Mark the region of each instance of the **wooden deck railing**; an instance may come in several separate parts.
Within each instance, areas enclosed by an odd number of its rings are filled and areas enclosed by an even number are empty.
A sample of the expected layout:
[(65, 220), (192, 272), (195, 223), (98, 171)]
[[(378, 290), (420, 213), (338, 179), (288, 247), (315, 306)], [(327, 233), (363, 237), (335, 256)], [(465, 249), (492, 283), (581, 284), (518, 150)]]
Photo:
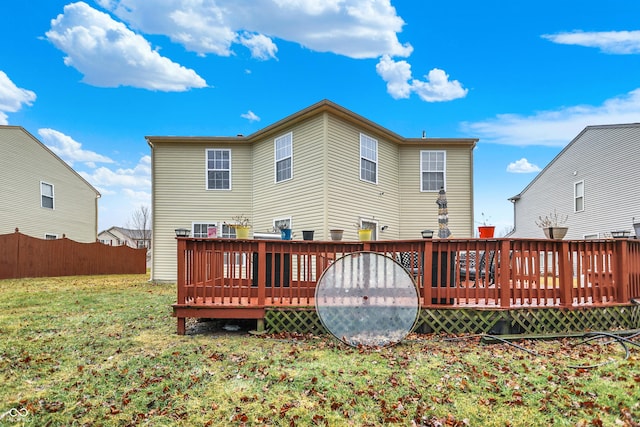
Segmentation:
[(384, 241), (359, 242), (208, 239), (178, 238), (178, 298), (173, 310), (179, 321), (185, 317), (238, 318), (264, 318), (265, 307), (313, 307), (316, 284), (324, 270), (336, 259), (351, 252), (369, 251), (381, 253), (401, 263), (415, 279), (422, 307), (473, 307), (505, 309), (520, 307), (574, 307), (628, 304), (632, 298), (640, 298), (640, 240), (617, 239), (577, 241), (522, 239), (479, 239)]

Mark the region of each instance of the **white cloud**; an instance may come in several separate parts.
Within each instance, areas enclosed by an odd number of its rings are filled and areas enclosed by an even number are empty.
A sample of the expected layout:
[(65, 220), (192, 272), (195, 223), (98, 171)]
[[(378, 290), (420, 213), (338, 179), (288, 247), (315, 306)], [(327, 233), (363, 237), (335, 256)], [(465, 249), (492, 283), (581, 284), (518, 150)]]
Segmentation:
[(36, 94), (32, 91), (24, 89), (18, 88), (4, 72), (0, 70), (0, 125), (8, 125), (8, 117), (5, 113), (17, 112), (21, 109), (23, 105), (31, 106), (36, 99)]
[(103, 166), (93, 170), (91, 173), (83, 172), (79, 172), (87, 181), (97, 188), (104, 188), (117, 187), (123, 189), (130, 188), (147, 190), (151, 188), (151, 177), (150, 156), (146, 155), (141, 158), (136, 166), (132, 168), (124, 168), (112, 169)]
[(75, 161), (82, 162), (91, 168), (95, 168), (95, 163), (113, 163), (112, 159), (94, 152), (82, 149), (82, 145), (68, 136), (58, 131), (48, 128), (38, 129), (38, 133), (42, 139), (44, 144), (72, 167)]
[(409, 98), (413, 91), (424, 101), (429, 102), (435, 102), (448, 101), (465, 97), (468, 91), (456, 80), (450, 81), (448, 75), (442, 70), (434, 68), (425, 76), (426, 80), (422, 81), (412, 78), (411, 65), (405, 61), (395, 61), (387, 55), (384, 54), (376, 66), (377, 73), (387, 82), (387, 91), (394, 99)]
[(260, 117), (259, 117), (254, 113), (250, 110), (247, 113), (241, 114), (241, 117), (246, 119), (252, 122), (255, 121), (260, 121)]
[(384, 55), (375, 67), (377, 72), (387, 84), (387, 91), (394, 99), (409, 98), (412, 89), (409, 81), (411, 78), (411, 65), (405, 61), (393, 61), (388, 55)]
[(276, 53), (278, 49), (271, 39), (261, 34), (244, 34), (240, 39), (241, 44), (250, 49), (252, 57), (261, 60), (266, 60), (276, 58)]
[(542, 37), (555, 43), (569, 45), (574, 45), (599, 48), (602, 52), (610, 54), (640, 54), (640, 31), (620, 31), (592, 32), (574, 31), (568, 32), (542, 35)]
[(83, 81), (92, 85), (103, 87), (129, 86), (153, 90), (168, 91), (183, 91), (193, 88), (206, 87), (206, 82), (192, 70), (186, 68), (158, 54), (143, 37), (134, 33), (123, 24), (115, 21), (108, 15), (92, 8), (82, 1), (64, 6), (64, 12), (51, 22), (51, 29), (45, 34), (48, 40), (65, 53), (64, 63), (75, 68), (84, 75)]
[(426, 81), (412, 80), (412, 85), (413, 89), (423, 101), (434, 102), (448, 101), (465, 97), (469, 89), (464, 89), (460, 83), (456, 80), (450, 81), (448, 75), (441, 69), (433, 68), (426, 77)]
[(333, 0), (327, 1), (305, 0), (262, 0), (257, 7), (255, 0), (219, 0), (215, 1), (195, 0), (98, 0), (99, 4), (142, 33), (167, 35), (172, 41), (182, 44), (187, 49), (201, 55), (212, 53), (223, 56), (232, 55), (233, 44), (244, 44), (241, 35), (246, 32), (265, 36), (265, 41), (276, 38), (296, 43), (316, 52), (331, 52), (353, 58), (376, 58), (385, 54), (403, 57), (411, 55), (412, 47), (408, 44), (400, 44), (397, 35), (405, 24), (388, 0)]
[(542, 169), (536, 165), (532, 164), (525, 158), (521, 158), (521, 159), (511, 163), (507, 167), (507, 172), (514, 173), (529, 173), (538, 172)]
[(586, 126), (608, 124), (637, 123), (640, 116), (640, 88), (632, 91), (627, 94), (609, 99), (599, 106), (581, 105), (540, 112), (529, 116), (525, 116), (514, 114), (503, 114), (481, 122), (465, 122), (461, 125), (465, 131), (478, 137), (484, 142), (521, 146), (533, 145), (564, 147), (583, 130)]

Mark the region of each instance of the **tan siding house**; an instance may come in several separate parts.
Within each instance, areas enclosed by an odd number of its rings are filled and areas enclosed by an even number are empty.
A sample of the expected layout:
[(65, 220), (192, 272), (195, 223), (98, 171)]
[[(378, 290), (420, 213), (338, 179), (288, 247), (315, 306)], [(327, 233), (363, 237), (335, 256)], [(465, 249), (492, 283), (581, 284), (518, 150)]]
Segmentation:
[(422, 191), (421, 151), (438, 151), (446, 154), (444, 175), (450, 211), (456, 210), (449, 223), (456, 237), (473, 237), (473, 152), (477, 139), (404, 138), (330, 101), (324, 100), (248, 136), (212, 137), (146, 136), (152, 152), (152, 246), (152, 281), (176, 281), (176, 228), (189, 228), (192, 236), (206, 237), (214, 225), (217, 237), (228, 237), (233, 233), (223, 223), (242, 213), (250, 218), (254, 234), (272, 230), (276, 221), (285, 220), (290, 223), (295, 239), (302, 239), (302, 230), (315, 230), (314, 240), (329, 240), (329, 229), (344, 229), (344, 240), (357, 240), (357, 225), (362, 221), (376, 223), (376, 239), (420, 239), (422, 229), (438, 229), (437, 191)]
[(97, 237), (97, 217), (99, 192), (85, 180), (66, 163), (22, 127), (16, 126), (0, 126), (0, 234), (13, 233), (17, 227), (23, 234), (38, 238), (60, 238), (64, 235), (73, 240), (86, 243), (95, 242)]
[(610, 237), (612, 231), (624, 230), (633, 235), (633, 217), (640, 223), (640, 199), (638, 170), (640, 166), (640, 123), (630, 124), (588, 126), (557, 155), (522, 192), (510, 199), (514, 204), (514, 222), (515, 228), (509, 237), (526, 238), (544, 238), (543, 232), (535, 223), (539, 216), (546, 216), (555, 211), (560, 216), (569, 216), (566, 224), (568, 231), (565, 239), (603, 238)]

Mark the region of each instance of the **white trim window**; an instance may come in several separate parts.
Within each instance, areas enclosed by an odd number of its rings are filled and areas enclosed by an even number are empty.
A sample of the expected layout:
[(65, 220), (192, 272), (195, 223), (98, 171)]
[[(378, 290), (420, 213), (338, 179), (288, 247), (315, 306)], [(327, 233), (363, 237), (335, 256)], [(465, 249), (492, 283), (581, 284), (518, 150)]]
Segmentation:
[(437, 192), (442, 188), (446, 188), (446, 151), (420, 150), (421, 192)]
[(360, 179), (369, 182), (376, 184), (378, 183), (378, 141), (362, 133), (360, 135)]
[(574, 183), (574, 212), (580, 212), (584, 211), (584, 181), (582, 180)]
[(275, 183), (286, 181), (292, 179), (292, 172), (293, 168), (292, 161), (293, 150), (292, 145), (292, 132), (277, 138), (274, 141), (274, 157)]
[(54, 209), (54, 186), (45, 182), (41, 181), (41, 208)]
[(231, 190), (231, 149), (206, 149), (206, 171), (207, 177), (206, 190)]

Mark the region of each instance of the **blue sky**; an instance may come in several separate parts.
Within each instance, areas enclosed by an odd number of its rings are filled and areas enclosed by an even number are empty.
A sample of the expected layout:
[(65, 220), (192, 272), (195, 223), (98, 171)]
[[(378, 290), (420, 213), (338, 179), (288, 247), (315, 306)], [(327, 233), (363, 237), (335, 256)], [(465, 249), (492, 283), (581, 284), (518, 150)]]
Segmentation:
[(429, 137), (464, 137), (480, 139), (474, 154), (475, 214), (478, 223), (483, 212), (502, 234), (511, 227), (513, 211), (508, 198), (519, 193), (560, 150), (588, 125), (640, 122), (640, 2), (636, 0), (489, 1), (341, 0), (92, 0), (80, 2), (49, 0), (8, 0), (3, 3), (3, 24), (0, 28), (0, 124), (21, 125), (59, 155), (101, 192), (98, 229), (129, 225), (134, 210), (151, 202), (150, 152), (145, 135), (184, 135), (223, 136), (252, 133), (325, 98), (333, 101), (405, 137), (421, 137), (423, 129)]

